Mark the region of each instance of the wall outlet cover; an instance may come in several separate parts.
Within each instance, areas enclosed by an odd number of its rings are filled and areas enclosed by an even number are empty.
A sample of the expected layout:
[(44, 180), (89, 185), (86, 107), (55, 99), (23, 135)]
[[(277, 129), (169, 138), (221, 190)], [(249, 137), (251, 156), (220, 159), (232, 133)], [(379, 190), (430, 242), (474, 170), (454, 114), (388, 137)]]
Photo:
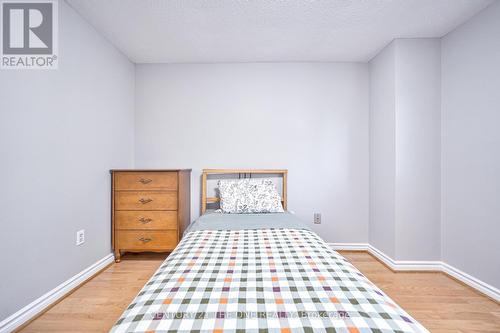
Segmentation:
[(321, 213), (314, 213), (314, 224), (321, 224)]
[(77, 232), (76, 243), (77, 247), (78, 245), (82, 245), (85, 241), (85, 230), (83, 229), (78, 231)]

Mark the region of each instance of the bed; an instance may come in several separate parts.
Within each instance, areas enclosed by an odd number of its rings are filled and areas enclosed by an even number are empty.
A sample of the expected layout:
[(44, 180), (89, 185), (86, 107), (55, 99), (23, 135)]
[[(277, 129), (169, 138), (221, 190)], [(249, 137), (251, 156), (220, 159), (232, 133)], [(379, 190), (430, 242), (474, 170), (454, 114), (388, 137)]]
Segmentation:
[[(207, 209), (210, 203), (218, 203), (217, 197), (207, 197), (207, 178), (212, 174), (220, 175), (225, 174), (224, 170), (205, 170), (202, 177), (202, 215), (187, 229), (181, 242), (149, 280), (113, 327), (110, 332), (339, 332), (429, 332), (398, 306), (342, 256), (333, 250), (314, 232), (290, 212), (262, 214), (224, 214)], [(286, 208), (286, 170), (278, 170), (281, 177), (283, 205)], [(255, 173), (248, 174), (267, 175), (268, 170)]]

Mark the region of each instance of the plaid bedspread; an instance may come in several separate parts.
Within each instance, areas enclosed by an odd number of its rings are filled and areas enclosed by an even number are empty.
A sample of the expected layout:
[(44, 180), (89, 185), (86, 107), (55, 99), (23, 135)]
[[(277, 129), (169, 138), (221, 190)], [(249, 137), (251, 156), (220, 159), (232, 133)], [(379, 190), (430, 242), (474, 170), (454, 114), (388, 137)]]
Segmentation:
[(333, 251), (318, 235), (311, 231), (295, 229), (259, 229), (255, 230), (203, 230), (190, 232), (150, 279), (114, 326), (110, 332), (326, 332), (428, 332), (423, 327), (400, 308), (337, 252)]

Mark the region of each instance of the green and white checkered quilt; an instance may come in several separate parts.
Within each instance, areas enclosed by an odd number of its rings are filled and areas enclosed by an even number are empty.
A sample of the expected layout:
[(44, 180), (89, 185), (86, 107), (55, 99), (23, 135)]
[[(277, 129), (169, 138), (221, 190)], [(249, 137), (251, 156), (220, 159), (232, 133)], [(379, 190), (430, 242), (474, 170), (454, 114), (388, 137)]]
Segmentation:
[(175, 250), (166, 260), (143, 288), (112, 329), (113, 333), (128, 332), (331, 332), (427, 332), (427, 330), (400, 308), (344, 258), (333, 250), (313, 231), (298, 229), (248, 229), (244, 230), (199, 230), (188, 233)]

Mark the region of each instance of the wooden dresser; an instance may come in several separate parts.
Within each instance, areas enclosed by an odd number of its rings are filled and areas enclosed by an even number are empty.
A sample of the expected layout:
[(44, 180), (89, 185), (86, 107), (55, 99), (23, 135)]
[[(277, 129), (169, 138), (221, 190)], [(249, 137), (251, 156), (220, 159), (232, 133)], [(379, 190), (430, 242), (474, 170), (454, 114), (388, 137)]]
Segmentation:
[(171, 252), (177, 245), (190, 221), (190, 176), (191, 170), (185, 169), (173, 169), (171, 170), (111, 170), (112, 178), (112, 244), (116, 262), (120, 262), (121, 255), (125, 252), (141, 252), (145, 251), (162, 252)]

